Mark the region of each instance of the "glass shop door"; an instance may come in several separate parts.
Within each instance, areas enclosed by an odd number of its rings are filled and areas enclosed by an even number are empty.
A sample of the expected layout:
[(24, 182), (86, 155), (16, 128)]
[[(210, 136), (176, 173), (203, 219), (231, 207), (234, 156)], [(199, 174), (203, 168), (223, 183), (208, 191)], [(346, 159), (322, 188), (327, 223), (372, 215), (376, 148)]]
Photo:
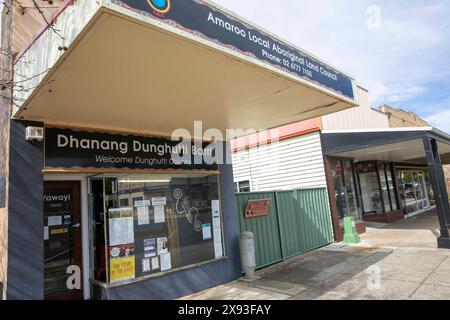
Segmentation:
[(44, 205), (44, 298), (47, 300), (79, 300), (83, 299), (82, 276), (82, 255), (81, 226), (80, 181), (46, 181), (44, 184), (44, 195), (43, 199)]
[(428, 195), (427, 187), (424, 173), (422, 172), (424, 171), (419, 171), (418, 174), (418, 186), (420, 193), (422, 204), (422, 209), (426, 209), (430, 207), (430, 203)]

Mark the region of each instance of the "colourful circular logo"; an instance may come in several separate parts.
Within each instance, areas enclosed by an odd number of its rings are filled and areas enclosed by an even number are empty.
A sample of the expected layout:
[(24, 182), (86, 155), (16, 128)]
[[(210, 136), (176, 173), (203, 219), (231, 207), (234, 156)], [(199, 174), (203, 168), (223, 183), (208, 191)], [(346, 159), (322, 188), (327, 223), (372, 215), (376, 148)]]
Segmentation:
[(148, 3), (152, 9), (159, 13), (164, 14), (170, 11), (171, 5), (170, 0), (147, 0)]

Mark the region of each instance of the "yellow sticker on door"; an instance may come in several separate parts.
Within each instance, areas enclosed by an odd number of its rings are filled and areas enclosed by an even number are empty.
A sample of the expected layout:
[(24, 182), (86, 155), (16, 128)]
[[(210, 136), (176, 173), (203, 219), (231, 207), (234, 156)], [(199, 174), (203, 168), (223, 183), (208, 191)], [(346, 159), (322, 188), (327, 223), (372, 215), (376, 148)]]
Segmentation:
[(50, 231), (50, 234), (53, 235), (58, 235), (68, 233), (68, 228), (63, 228), (59, 229), (54, 229)]

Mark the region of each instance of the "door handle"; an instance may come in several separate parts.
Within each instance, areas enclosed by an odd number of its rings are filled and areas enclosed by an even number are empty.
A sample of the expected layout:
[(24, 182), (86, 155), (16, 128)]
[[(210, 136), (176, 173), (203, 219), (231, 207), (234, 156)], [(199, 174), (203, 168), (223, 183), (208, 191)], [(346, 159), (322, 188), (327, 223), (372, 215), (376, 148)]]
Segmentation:
[(76, 224), (71, 227), (74, 228), (80, 228), (81, 226), (81, 224), (79, 223)]

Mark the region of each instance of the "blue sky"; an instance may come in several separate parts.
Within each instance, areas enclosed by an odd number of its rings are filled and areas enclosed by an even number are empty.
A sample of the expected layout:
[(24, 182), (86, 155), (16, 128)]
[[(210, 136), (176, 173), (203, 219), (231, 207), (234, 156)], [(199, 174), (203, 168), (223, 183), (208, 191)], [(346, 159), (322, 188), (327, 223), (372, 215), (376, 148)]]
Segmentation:
[[(354, 77), (358, 83), (369, 90), (372, 106), (377, 107), (383, 103), (415, 112), (437, 127), (450, 133), (450, 18), (450, 0), (381, 0), (281, 0), (276, 1), (244, 0), (214, 0), (219, 4), (323, 59)], [(367, 22), (380, 22), (374, 25)]]

